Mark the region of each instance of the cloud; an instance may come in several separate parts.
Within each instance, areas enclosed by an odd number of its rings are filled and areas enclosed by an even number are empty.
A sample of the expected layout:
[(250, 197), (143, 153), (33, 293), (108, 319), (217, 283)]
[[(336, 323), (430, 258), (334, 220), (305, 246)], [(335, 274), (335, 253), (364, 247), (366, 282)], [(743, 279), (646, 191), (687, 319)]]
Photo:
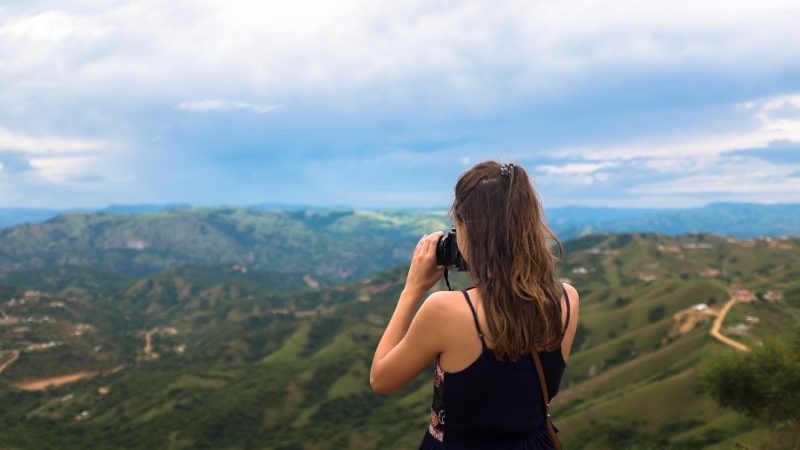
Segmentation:
[(661, 172), (684, 171), (687, 167), (716, 162), (722, 154), (747, 149), (752, 153), (760, 149), (766, 149), (775, 143), (800, 143), (800, 94), (787, 94), (780, 96), (748, 102), (735, 107), (748, 113), (750, 117), (748, 129), (731, 128), (722, 132), (687, 135), (683, 133), (674, 133), (664, 136), (653, 135), (640, 138), (636, 142), (589, 147), (562, 148), (548, 152), (549, 156), (556, 158), (580, 158), (591, 161), (643, 160), (646, 168)]
[(760, 115), (767, 113), (773, 114), (783, 112), (790, 112), (791, 115), (797, 118), (800, 111), (800, 94), (786, 94), (760, 100), (741, 103), (739, 107), (743, 109), (758, 111)]
[(645, 137), (634, 143), (608, 144), (604, 146), (563, 148), (546, 152), (549, 157), (556, 159), (570, 159), (569, 164), (537, 165), (536, 169), (550, 176), (564, 176), (567, 180), (587, 184), (610, 181), (611, 177), (607, 169), (616, 169), (613, 179), (620, 182), (626, 179), (628, 186), (619, 185), (623, 191), (643, 198), (647, 196), (730, 195), (740, 198), (781, 199), (785, 201), (800, 201), (800, 186), (798, 179), (792, 175), (800, 169), (800, 156), (797, 152), (800, 145), (800, 94), (789, 93), (745, 102), (730, 108), (745, 115), (746, 127), (733, 127), (725, 132), (693, 134), (674, 132), (667, 143), (662, 135)]
[(280, 108), (280, 105), (258, 104), (237, 100), (199, 100), (197, 101), (188, 101), (182, 102), (176, 105), (176, 109), (191, 111), (204, 111), (225, 110), (240, 109), (249, 110), (256, 113), (262, 114), (270, 112)]
[(100, 140), (68, 138), (57, 136), (32, 136), (11, 131), (0, 126), (0, 150), (9, 150), (24, 153), (69, 153), (93, 151), (100, 150), (108, 147), (110, 143)]
[(782, 141), (771, 142), (767, 148), (737, 150), (723, 153), (724, 157), (729, 158), (735, 158), (741, 156), (746, 156), (755, 157), (773, 162), (792, 163), (800, 163), (800, 142)]
[(35, 136), (16, 132), (0, 127), (0, 159), (5, 163), (1, 165), (7, 174), (31, 175), (42, 182), (60, 185), (68, 184), (74, 181), (98, 179), (94, 171), (101, 169), (104, 161), (108, 159), (114, 149), (111, 143), (105, 140), (76, 138), (59, 136)]
[(5, 76), (0, 76), (5, 85), (21, 80), (46, 78), (77, 95), (107, 94), (136, 91), (153, 101), (179, 95), (190, 98), (200, 92), (250, 99), (262, 92), (280, 93), (280, 97), (322, 101), (325, 106), (338, 106), (343, 97), (368, 106), (410, 107), (429, 98), (432, 107), (445, 100), (474, 112), (495, 111), (535, 94), (555, 95), (572, 86), (594, 83), (609, 75), (613, 78), (685, 68), (708, 70), (723, 76), (763, 73), (797, 66), (799, 47), (785, 44), (800, 40), (795, 18), (799, 8), (794, 1), (709, 3), (704, 9), (689, 1), (620, 1), (611, 6), (600, 0), (581, 0), (573, 2), (521, 1), (374, 2), (366, 0), (271, 2), (244, 0), (225, 3), (209, 0), (176, 0), (166, 5), (159, 0), (122, 1), (100, 8), (88, 8), (81, 2), (58, 2), (43, 10), (6, 10), (6, 22), (0, 30), (7, 38), (0, 44)]
[(4, 25), (0, 27), (0, 35), (4, 35), (8, 39), (23, 39), (56, 42), (75, 37), (100, 37), (109, 33), (113, 28), (98, 23), (91, 17), (80, 15), (58, 10), (48, 10), (29, 16), (25, 16), (9, 21)]
[(601, 163), (571, 163), (560, 166), (546, 165), (537, 166), (536, 169), (551, 175), (583, 175), (592, 173), (607, 167), (615, 167), (619, 163), (607, 162)]
[(607, 181), (609, 174), (601, 171), (600, 169), (617, 167), (620, 163), (609, 161), (599, 163), (569, 163), (562, 165), (544, 165), (536, 166), (535, 169), (547, 175), (558, 177), (564, 176), (568, 180), (586, 184), (590, 184), (599, 181)]
[(657, 182), (645, 183), (626, 190), (635, 195), (671, 195), (675, 196), (690, 195), (701, 196), (709, 194), (726, 194), (733, 195), (737, 198), (757, 198), (768, 201), (800, 201), (800, 178), (792, 177), (800, 168), (800, 161), (794, 164), (773, 162), (750, 156), (737, 156), (730, 158), (720, 158), (713, 166), (700, 168), (688, 175)]
[[(755, 153), (725, 155), (741, 149), (765, 149), (777, 141), (798, 142), (797, 94), (759, 97), (799, 89), (800, 53), (800, 32), (796, 19), (800, 6), (797, 1), (710, 1), (700, 8), (690, 0), (551, 1), (507, 0), (374, 2), (367, 0), (315, 1), (117, 0), (99, 7), (82, 0), (45, 0), (0, 7), (0, 125), (0, 152), (13, 152), (18, 164), (0, 154), (4, 175), (39, 176), (40, 185), (10, 183), (21, 202), (36, 188), (39, 202), (58, 205), (81, 197), (62, 186), (75, 180), (97, 180), (97, 199), (114, 193), (124, 198), (187, 195), (173, 200), (203, 203), (199, 189), (174, 190), (213, 174), (222, 185), (257, 196), (291, 186), (298, 202), (326, 195), (341, 203), (351, 194), (368, 203), (362, 185), (346, 181), (360, 174), (347, 166), (364, 161), (376, 181), (390, 180), (380, 194), (400, 201), (401, 179), (434, 160), (462, 168), (500, 149), (507, 150), (499, 159), (514, 160), (514, 153), (524, 154), (546, 177), (574, 180), (599, 196), (601, 187), (628, 181), (650, 183), (714, 173), (716, 163)], [(319, 162), (313, 170), (347, 174), (308, 188), (273, 168), (292, 158)], [(261, 172), (275, 178), (275, 189), (259, 191), (243, 185), (263, 179), (241, 175)], [(104, 183), (135, 172), (151, 180), (107, 189)], [(738, 104), (725, 110), (722, 119), (700, 110)], [(445, 183), (419, 189), (427, 194), (452, 187)], [(292, 105), (264, 120), (259, 119), (283, 105)], [(525, 147), (554, 150), (524, 152)], [(371, 160), (378, 152), (392, 157)], [(425, 171), (432, 180), (442, 174)], [(226, 111), (252, 114), (212, 114)]]
[(95, 161), (95, 157), (68, 156), (63, 157), (33, 158), (29, 161), (38, 176), (44, 180), (53, 183), (61, 183), (69, 181), (72, 177), (85, 177)]

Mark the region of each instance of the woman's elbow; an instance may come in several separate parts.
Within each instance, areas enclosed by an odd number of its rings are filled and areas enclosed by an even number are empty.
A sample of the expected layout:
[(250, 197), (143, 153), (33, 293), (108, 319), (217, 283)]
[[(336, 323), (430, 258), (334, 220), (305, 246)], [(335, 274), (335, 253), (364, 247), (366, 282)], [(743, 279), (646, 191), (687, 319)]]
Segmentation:
[(369, 381), (371, 390), (376, 393), (381, 394), (390, 394), (396, 391), (397, 389), (387, 385), (371, 374), (370, 375)]

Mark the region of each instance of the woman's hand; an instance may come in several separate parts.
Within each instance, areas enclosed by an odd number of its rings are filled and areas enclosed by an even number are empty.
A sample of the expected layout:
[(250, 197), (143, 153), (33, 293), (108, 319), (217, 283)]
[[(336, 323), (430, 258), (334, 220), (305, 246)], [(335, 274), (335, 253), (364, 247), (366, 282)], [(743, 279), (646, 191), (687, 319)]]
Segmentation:
[(412, 290), (419, 295), (423, 294), (433, 287), (442, 276), (444, 268), (438, 268), (436, 264), (436, 249), (439, 238), (443, 235), (442, 231), (437, 231), (430, 234), (424, 235), (418, 243), (414, 252), (408, 274), (406, 284), (406, 290)]

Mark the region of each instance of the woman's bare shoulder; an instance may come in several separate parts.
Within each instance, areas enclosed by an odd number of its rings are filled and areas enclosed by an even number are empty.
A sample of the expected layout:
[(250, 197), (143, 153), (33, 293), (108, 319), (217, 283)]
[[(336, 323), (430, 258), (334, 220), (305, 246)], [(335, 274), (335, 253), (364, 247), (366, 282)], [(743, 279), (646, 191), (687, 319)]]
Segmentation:
[[(580, 297), (579, 293), (575, 287), (567, 283), (563, 283), (565, 288), (568, 295), (569, 306), (570, 310), (570, 319), (571, 323), (573, 316), (577, 322), (580, 303), (579, 301)], [(570, 327), (574, 324), (570, 323), (569, 322), (568, 327)]]
[(579, 294), (575, 287), (567, 283), (563, 283), (568, 296), (567, 300), (569, 303), (569, 314), (567, 326), (561, 348), (563, 358), (566, 363), (569, 358), (570, 352), (577, 330), (577, 326), (579, 315)]
[(458, 309), (461, 305), (458, 301), (460, 298), (463, 303), (464, 294), (460, 291), (449, 291), (446, 290), (442, 291), (437, 291), (431, 294), (426, 301), (435, 303), (437, 308), (441, 311), (452, 311)]
[(571, 300), (571, 304), (572, 306), (572, 301), (577, 302), (579, 299), (579, 293), (575, 287), (568, 283), (563, 283), (565, 288), (567, 291), (569, 298)]

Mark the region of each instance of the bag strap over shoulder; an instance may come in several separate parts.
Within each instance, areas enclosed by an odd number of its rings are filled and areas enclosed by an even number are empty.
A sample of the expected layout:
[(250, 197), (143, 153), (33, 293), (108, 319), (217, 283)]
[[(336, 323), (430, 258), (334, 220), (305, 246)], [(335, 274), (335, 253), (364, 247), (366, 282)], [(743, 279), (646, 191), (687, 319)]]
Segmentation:
[(537, 371), (542, 393), (544, 415), (549, 434), (557, 450), (561, 450), (562, 448), (556, 431), (551, 420), (550, 407), (550, 399), (545, 376), (540, 359), (537, 352), (535, 350), (531, 352)]

